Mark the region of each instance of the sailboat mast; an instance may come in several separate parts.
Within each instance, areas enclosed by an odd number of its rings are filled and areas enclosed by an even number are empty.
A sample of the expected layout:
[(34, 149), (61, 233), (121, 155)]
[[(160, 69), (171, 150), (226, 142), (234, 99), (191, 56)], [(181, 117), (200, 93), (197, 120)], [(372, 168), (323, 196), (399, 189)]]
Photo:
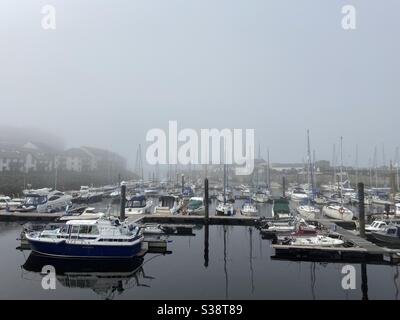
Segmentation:
[(399, 173), (399, 147), (396, 147), (395, 163), (396, 169), (396, 174), (397, 188), (397, 192), (398, 192), (400, 188)]
[(333, 144), (333, 155), (332, 159), (333, 171), (333, 182), (335, 188), (336, 186), (336, 146), (337, 145)]
[(226, 141), (224, 144), (224, 177), (223, 181), (224, 187), (223, 186), (224, 194), (224, 204), (226, 204), (226, 187), (227, 183), (226, 172)]
[(316, 169), (316, 153), (314, 148), (313, 153), (312, 170), (312, 174), (311, 176), (313, 188), (313, 201), (314, 199), (314, 192), (317, 188), (316, 179), (316, 173), (315, 175)]
[(359, 181), (358, 168), (358, 144), (356, 144), (356, 157), (355, 162), (357, 163), (355, 163), (356, 179), (356, 184), (357, 186)]
[(375, 146), (374, 156), (374, 160), (375, 174), (375, 186), (377, 189), (378, 185), (378, 169), (377, 152), (377, 147)]
[(308, 169), (308, 175), (307, 179), (308, 185), (309, 188), (311, 184), (311, 190), (313, 193), (313, 188), (311, 179), (312, 167), (311, 156), (310, 141), (309, 134), (309, 130), (307, 130), (307, 145)]
[(341, 202), (341, 206), (343, 206), (343, 172), (343, 137), (341, 137), (340, 144), (340, 156), (341, 160), (340, 171), (340, 192)]
[(268, 147), (267, 154), (267, 177), (268, 189), (272, 188), (271, 187), (270, 170), (270, 156), (269, 149)]

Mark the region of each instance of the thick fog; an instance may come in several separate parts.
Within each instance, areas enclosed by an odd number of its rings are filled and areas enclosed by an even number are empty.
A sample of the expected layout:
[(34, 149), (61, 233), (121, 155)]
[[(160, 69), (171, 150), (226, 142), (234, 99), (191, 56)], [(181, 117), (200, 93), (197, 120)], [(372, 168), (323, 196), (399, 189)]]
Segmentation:
[[(256, 144), (260, 143), (264, 157), (268, 146), (274, 162), (301, 162), (306, 153), (306, 130), (310, 128), (312, 145), (318, 159), (332, 159), (332, 144), (338, 145), (340, 136), (344, 136), (344, 162), (354, 165), (356, 143), (359, 147), (360, 165), (367, 165), (377, 145), (379, 159), (383, 159), (382, 148), (384, 144), (387, 161), (394, 158), (395, 148), (399, 145), (398, 132), (400, 92), (399, 87), (400, 62), (399, 21), (400, 4), (399, 0), (378, 0), (350, 1), (356, 8), (357, 30), (343, 30), (341, 8), (348, 1), (222, 0), (84, 0), (57, 1), (53, 0), (1, 0), (0, 5), (0, 126), (9, 126), (22, 130), (34, 127), (60, 138), (66, 147), (88, 145), (113, 150), (128, 158), (132, 168), (138, 144), (145, 146), (146, 132), (153, 128), (168, 129), (168, 120), (177, 120), (180, 128), (255, 128)], [(56, 8), (56, 30), (43, 30), (41, 8), (48, 3)]]

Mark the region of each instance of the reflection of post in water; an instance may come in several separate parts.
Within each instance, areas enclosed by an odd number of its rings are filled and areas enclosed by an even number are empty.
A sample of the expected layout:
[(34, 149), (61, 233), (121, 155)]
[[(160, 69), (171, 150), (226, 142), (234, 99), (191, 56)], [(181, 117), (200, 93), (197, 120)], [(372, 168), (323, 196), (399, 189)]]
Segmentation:
[(250, 268), (251, 282), (252, 294), (254, 294), (254, 274), (252, 261), (253, 257), (253, 251), (252, 246), (253, 248), (252, 239), (252, 231), (253, 233), (252, 227), (249, 227), (250, 249)]
[(397, 284), (397, 280), (399, 277), (399, 268), (400, 267), (396, 266), (396, 271), (394, 277), (394, 284), (396, 289), (395, 294), (395, 300), (398, 300), (399, 293), (399, 289)]
[(367, 268), (366, 263), (361, 263), (361, 276), (362, 284), (361, 282), (362, 296), (362, 300), (368, 300), (368, 287), (367, 272)]
[(223, 236), (224, 242), (223, 240), (224, 246), (224, 264), (225, 282), (226, 282), (225, 289), (225, 298), (228, 299), (228, 281), (227, 264), (227, 232), (225, 224), (223, 227)]
[(316, 299), (315, 290), (316, 277), (315, 272), (316, 266), (315, 262), (311, 262), (310, 266), (311, 272), (311, 292), (313, 300), (315, 300)]
[(207, 268), (209, 264), (209, 225), (207, 222), (204, 227), (204, 266)]

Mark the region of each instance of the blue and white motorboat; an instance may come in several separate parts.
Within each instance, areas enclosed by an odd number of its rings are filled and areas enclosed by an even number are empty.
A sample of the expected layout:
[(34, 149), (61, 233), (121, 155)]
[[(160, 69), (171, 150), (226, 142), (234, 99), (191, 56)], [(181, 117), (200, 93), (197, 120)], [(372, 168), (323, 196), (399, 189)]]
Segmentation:
[(192, 188), (190, 187), (185, 187), (182, 192), (182, 197), (186, 199), (188, 199), (194, 196), (194, 192)]
[(45, 230), (38, 232), (30, 232), (25, 235), (33, 251), (37, 253), (56, 257), (71, 258), (93, 258), (97, 259), (108, 258), (130, 258), (139, 254), (142, 250), (143, 236), (141, 228), (134, 224), (120, 223), (118, 219), (109, 219), (87, 220), (71, 220), (59, 228), (52, 230)]

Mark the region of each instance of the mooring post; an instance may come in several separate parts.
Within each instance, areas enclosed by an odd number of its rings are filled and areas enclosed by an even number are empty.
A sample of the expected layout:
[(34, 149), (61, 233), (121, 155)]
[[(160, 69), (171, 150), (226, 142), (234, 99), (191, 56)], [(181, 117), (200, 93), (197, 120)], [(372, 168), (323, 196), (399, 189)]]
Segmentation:
[(283, 197), (284, 199), (286, 196), (285, 190), (286, 188), (286, 180), (284, 175), (282, 178)]
[(205, 211), (204, 240), (204, 266), (208, 268), (209, 260), (209, 182), (207, 178), (205, 178), (204, 183), (204, 193)]
[(121, 184), (120, 201), (120, 220), (123, 221), (125, 220), (125, 211), (126, 193), (126, 185), (123, 181)]
[(362, 183), (358, 183), (358, 187), (359, 207), (359, 214), (360, 232), (360, 236), (363, 238), (365, 238), (365, 204), (364, 197), (365, 199), (364, 190), (364, 184)]
[(207, 177), (204, 181), (204, 194), (205, 212), (205, 223), (208, 224), (209, 220), (209, 185)]

